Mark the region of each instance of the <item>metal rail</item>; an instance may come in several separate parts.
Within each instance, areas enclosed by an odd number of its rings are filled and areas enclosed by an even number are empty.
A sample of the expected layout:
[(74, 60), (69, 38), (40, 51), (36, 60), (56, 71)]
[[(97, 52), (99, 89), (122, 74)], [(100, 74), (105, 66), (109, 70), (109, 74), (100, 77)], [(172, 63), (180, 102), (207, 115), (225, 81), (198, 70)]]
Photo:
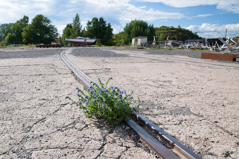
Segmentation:
[(198, 159), (202, 158), (197, 155), (191, 150), (182, 144), (174, 138), (165, 132), (153, 123), (138, 113), (137, 112), (133, 112), (132, 116), (142, 123), (155, 134), (159, 136), (161, 139), (162, 140), (166, 143), (171, 147), (173, 151), (181, 157), (183, 158), (194, 159)]
[[(180, 158), (193, 159), (201, 159), (201, 157), (200, 157), (193, 152), (188, 148), (159, 128), (154, 124), (144, 117), (136, 112), (133, 112), (132, 117), (136, 119), (137, 121), (142, 123), (149, 129), (154, 133), (158, 135), (165, 144), (170, 145), (171, 149), (166, 148), (163, 144), (159, 142), (159, 140), (153, 137), (149, 132), (145, 130), (140, 126), (133, 120), (130, 118), (126, 118), (125, 120), (128, 125), (139, 135), (141, 139), (145, 141), (151, 148), (155, 150), (155, 152), (163, 158), (168, 159), (176, 159)], [(91, 81), (92, 83), (94, 81), (83, 72), (79, 69), (66, 58), (64, 54), (67, 51), (63, 51), (62, 53), (61, 51), (61, 57), (64, 62), (72, 71), (83, 83), (88, 89), (91, 85)], [(177, 155), (173, 154), (176, 153)]]

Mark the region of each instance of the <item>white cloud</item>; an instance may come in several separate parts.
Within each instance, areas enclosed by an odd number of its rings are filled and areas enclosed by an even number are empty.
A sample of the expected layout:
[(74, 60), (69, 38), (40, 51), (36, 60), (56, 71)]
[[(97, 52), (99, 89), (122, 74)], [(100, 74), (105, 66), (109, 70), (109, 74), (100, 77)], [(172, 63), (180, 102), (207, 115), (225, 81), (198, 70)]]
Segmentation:
[(212, 14), (201, 14), (199, 15), (195, 16), (197, 17), (206, 17), (214, 15)]
[(53, 9), (52, 9), (56, 1), (54, 0), (20, 0), (22, 1), (14, 0), (7, 0), (9, 1), (4, 0), (0, 0), (0, 23), (4, 23), (15, 22), (15, 21), (20, 19), (21, 18), (25, 15), (29, 17), (30, 19), (37, 15), (38, 14), (45, 14), (49, 15), (53, 14)]
[[(104, 17), (106, 21), (111, 23), (115, 33), (122, 31), (126, 23), (132, 20), (137, 19), (143, 20), (152, 23), (157, 20), (163, 23), (170, 19), (179, 19), (184, 18), (183, 14), (175, 12), (163, 12), (159, 10), (151, 9), (144, 6), (137, 7), (129, 2), (132, 0), (72, 0), (63, 0), (59, 1), (55, 0), (0, 0), (0, 24), (5, 23), (15, 22), (21, 18), (25, 15), (29, 17), (30, 20), (38, 14), (42, 14), (52, 20), (53, 24), (57, 27), (60, 34), (61, 34), (66, 24), (71, 23), (76, 13), (79, 13), (81, 19), (81, 23), (83, 27), (85, 26), (87, 21), (92, 19), (94, 17)], [(140, 1), (157, 2), (161, 2), (167, 5), (175, 7), (184, 7), (204, 5), (217, 5), (217, 8), (238, 13), (239, 13), (239, 0), (230, 0), (226, 1), (220, 0), (152, 0), (138, 0)], [(227, 28), (230, 36), (236, 34), (238, 35), (238, 24), (221, 25), (204, 23), (200, 26), (192, 25), (187, 28), (193, 31), (193, 32), (197, 32), (201, 36), (207, 37), (208, 36), (212, 37), (223, 36), (226, 28)], [(211, 16), (211, 14), (200, 14), (195, 17), (204, 17)]]
[(79, 9), (79, 14), (84, 16), (85, 17), (81, 20), (90, 20), (93, 16), (100, 17), (104, 17), (107, 22), (109, 21), (113, 21), (112, 25), (114, 29), (114, 33), (118, 33), (117, 30), (123, 30), (123, 26), (128, 22), (132, 20), (137, 19), (143, 20), (151, 22), (155, 20), (164, 19), (180, 19), (184, 17), (184, 15), (180, 13), (178, 13), (162, 12), (157, 10), (151, 9), (146, 9), (143, 7), (137, 7), (129, 3), (131, 1), (129, 0), (120, 0), (122, 1), (114, 0), (86, 0), (88, 1), (80, 0), (71, 0), (70, 2), (69, 0), (71, 7), (69, 8), (85, 8), (82, 10)]
[(52, 20), (53, 24), (57, 27), (60, 34), (61, 34), (66, 24), (71, 23), (76, 13), (79, 13), (83, 27), (89, 19), (90, 20), (94, 17), (104, 17), (106, 21), (111, 23), (114, 28), (114, 34), (118, 30), (122, 31), (126, 23), (132, 20), (137, 19), (143, 20), (151, 22), (155, 20), (166, 19), (179, 19), (184, 17), (184, 15), (180, 13), (163, 12), (158, 10), (150, 9), (146, 9), (146, 6), (138, 7), (134, 5), (130, 4), (130, 0), (81, 0), (60, 0), (62, 1), (52, 0), (0, 0), (0, 24), (5, 23), (15, 22), (21, 18), (25, 15), (29, 17), (30, 21), (38, 14), (42, 14)]
[(214, 5), (219, 4), (217, 3), (221, 0), (140, 0), (138, 1), (153, 2), (160, 2), (170, 6), (179, 8), (184, 7), (198, 6), (201, 5)]
[(239, 13), (239, 0), (229, 0), (231, 1), (225, 0), (226, 1), (221, 0), (217, 6), (218, 9), (222, 9), (230, 12)]
[(157, 10), (149, 9), (148, 10), (144, 9), (146, 7), (139, 8), (129, 3), (130, 0), (120, 0), (122, 1), (114, 0), (103, 0), (99, 1), (95, 0), (89, 0), (85, 1), (79, 0), (72, 0), (70, 1), (74, 6), (75, 7), (79, 6), (78, 7), (82, 6), (87, 7), (83, 10), (83, 14), (86, 14), (90, 16), (96, 16), (96, 14), (98, 18), (99, 16), (108, 17), (113, 17), (118, 20), (129, 21), (133, 19), (151, 20), (166, 19), (179, 19), (183, 17), (184, 16), (180, 13), (176, 13), (162, 12)]
[(230, 12), (239, 13), (239, 0), (139, 0), (137, 1), (149, 2), (153, 2), (160, 3), (160, 2), (170, 6), (179, 8), (188, 7), (204, 5), (216, 5), (218, 9), (220, 9), (225, 10)]
[(138, 7), (142, 9), (146, 8), (146, 6), (140, 6), (142, 7)]
[(188, 27), (186, 28), (194, 32), (197, 32), (199, 36), (201, 36), (205, 38), (214, 38), (221, 37), (225, 36), (225, 31), (227, 28), (228, 36), (233, 37), (239, 36), (239, 23), (237, 24), (230, 24), (222, 25), (214, 24), (204, 23), (201, 25), (191, 25)]

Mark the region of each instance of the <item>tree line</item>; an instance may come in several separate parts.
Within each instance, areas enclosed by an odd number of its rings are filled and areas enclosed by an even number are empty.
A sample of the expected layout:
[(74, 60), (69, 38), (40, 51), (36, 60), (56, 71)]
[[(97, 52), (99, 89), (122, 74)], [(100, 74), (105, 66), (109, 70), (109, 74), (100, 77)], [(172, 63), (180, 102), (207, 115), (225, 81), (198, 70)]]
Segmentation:
[[(76, 14), (72, 22), (66, 25), (60, 38), (60, 43), (63, 45), (69, 45), (65, 38), (75, 38), (79, 36), (92, 38), (96, 38), (96, 45), (127, 45), (131, 43), (132, 38), (139, 36), (147, 36), (148, 41), (153, 41), (155, 36), (158, 42), (168, 39), (177, 40), (197, 39), (201, 38), (197, 34), (190, 31), (179, 26), (177, 28), (173, 27), (162, 26), (157, 28), (152, 25), (142, 20), (133, 20), (125, 26), (123, 31), (117, 34), (113, 34), (113, 29), (111, 26), (111, 24), (106, 22), (103, 17), (97, 18), (96, 16), (87, 22), (86, 27), (82, 28), (79, 14)], [(48, 44), (54, 41), (55, 37), (59, 37), (56, 27), (52, 24), (51, 20), (44, 16), (40, 14), (34, 17), (29, 24), (29, 18), (26, 16), (19, 20), (14, 23), (8, 23), (0, 25), (0, 45), (19, 44), (36, 44), (43, 43)]]
[(26, 15), (21, 19), (13, 23), (4, 24), (0, 25), (0, 38), (1, 44), (6, 44), (4, 45), (13, 44), (33, 44), (46, 43), (50, 43), (55, 40), (53, 39), (58, 36), (57, 30), (55, 26), (51, 24), (51, 20), (50, 20), (46, 17), (42, 15), (38, 15), (33, 18), (31, 23), (29, 25), (29, 19)]

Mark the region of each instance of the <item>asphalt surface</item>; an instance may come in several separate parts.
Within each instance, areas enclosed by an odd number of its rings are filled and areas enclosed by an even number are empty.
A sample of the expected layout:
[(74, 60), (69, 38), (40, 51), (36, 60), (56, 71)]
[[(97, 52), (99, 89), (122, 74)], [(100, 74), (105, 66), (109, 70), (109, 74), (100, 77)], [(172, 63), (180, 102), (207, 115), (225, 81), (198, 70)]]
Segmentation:
[(18, 51), (14, 50), (10, 51), (0, 50), (0, 59), (4, 59), (19, 58), (31, 58), (44, 57), (60, 54), (60, 51), (61, 53), (62, 49), (34, 49), (32, 50), (24, 50)]
[(90, 57), (128, 57), (128, 55), (124, 54), (117, 54), (111, 51), (99, 48), (77, 48), (79, 49), (74, 49), (72, 52), (73, 55), (75, 56)]
[[(62, 49), (40, 49), (24, 50), (24, 49), (19, 51), (9, 50), (11, 51), (0, 50), (0, 59), (20, 58), (30, 58), (45, 57), (60, 54), (60, 51), (61, 53)], [(124, 54), (117, 54), (109, 50), (107, 49), (109, 48), (76, 48), (78, 49), (73, 49), (72, 53), (74, 56), (89, 57), (128, 57), (128, 55)], [(201, 52), (177, 51), (165, 51), (159, 50), (141, 49), (133, 49), (134, 51), (141, 52), (146, 52), (147, 54), (160, 55), (175, 55), (186, 56), (194, 58), (201, 58)], [(132, 49), (123, 49), (126, 50), (132, 51)], [(117, 49), (119, 48), (115, 48), (113, 49)]]
[(148, 54), (159, 55), (175, 55), (186, 56), (194, 58), (201, 58), (201, 52), (198, 52), (194, 51), (196, 52), (188, 51), (165, 51), (151, 50), (147, 50)]

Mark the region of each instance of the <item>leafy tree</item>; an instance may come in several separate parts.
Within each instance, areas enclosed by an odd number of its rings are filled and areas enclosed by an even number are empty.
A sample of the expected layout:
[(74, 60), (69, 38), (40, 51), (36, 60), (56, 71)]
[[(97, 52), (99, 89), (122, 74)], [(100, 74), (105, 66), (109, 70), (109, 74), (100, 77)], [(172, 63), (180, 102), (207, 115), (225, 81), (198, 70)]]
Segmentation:
[(77, 13), (75, 17), (74, 19), (73, 17), (73, 23), (67, 24), (63, 31), (62, 38), (62, 42), (64, 45), (68, 45), (68, 42), (64, 39), (69, 38), (75, 38), (82, 35), (83, 34), (82, 31), (82, 26), (81, 26), (79, 14)]
[(81, 36), (86, 37), (87, 37), (87, 34), (85, 26), (82, 30), (81, 35)]
[(68, 42), (64, 39), (68, 38), (71, 38), (72, 36), (72, 28), (73, 30), (72, 24), (67, 24), (67, 25), (63, 31), (62, 39), (62, 43), (65, 45), (68, 45)]
[(113, 30), (110, 23), (109, 22), (106, 28), (106, 32), (105, 35), (103, 39), (103, 42), (107, 45), (111, 45), (109, 46), (113, 45), (113, 38), (112, 40), (113, 34)]
[(152, 41), (153, 39), (153, 38), (155, 31), (153, 27), (153, 25), (148, 25), (147, 22), (145, 22), (141, 20), (135, 20), (131, 21), (128, 25), (127, 23), (124, 29), (124, 40), (125, 44), (129, 44), (131, 42), (132, 38), (139, 36), (147, 36), (149, 41)]
[(124, 32), (119, 32), (121, 33), (115, 34), (113, 36), (113, 44), (117, 46), (120, 46), (124, 44), (124, 42), (123, 38)]
[(153, 25), (149, 25), (147, 29), (146, 35), (148, 36), (148, 41), (153, 41), (153, 36), (155, 36), (155, 31)]
[(98, 29), (99, 31), (99, 25), (98, 18), (94, 17), (92, 20), (87, 22), (86, 26), (86, 30), (85, 35), (88, 37), (93, 38), (97, 37), (96, 38), (100, 39), (99, 36)]
[(7, 45), (10, 44), (14, 44), (16, 39), (16, 35), (11, 33), (8, 33), (8, 34), (5, 39), (5, 41)]
[(16, 35), (15, 36), (14, 43), (19, 44), (23, 42), (23, 40), (22, 33), (24, 28), (28, 25), (29, 19), (27, 16), (24, 16), (23, 18), (19, 20), (15, 23), (13, 24), (11, 28), (12, 32), (12, 34)]
[(28, 26), (23, 29), (23, 33), (22, 34), (23, 38), (23, 42), (27, 44), (32, 43), (36, 44), (39, 43), (46, 43), (46, 44), (50, 43), (55, 40), (53, 39), (58, 36), (57, 30), (54, 25), (52, 25), (50, 20), (42, 15), (37, 15)]
[(99, 19), (95, 17), (91, 19), (93, 20), (87, 22), (85, 33), (84, 33), (87, 37), (94, 38), (98, 39), (104, 45), (112, 45), (113, 43), (112, 36), (113, 38), (113, 30), (109, 22), (108, 25), (105, 20), (101, 17)]
[(13, 24), (11, 23), (7, 23), (9, 24), (1, 24), (0, 27), (0, 41), (3, 41), (8, 34), (9, 33), (13, 32), (11, 30), (11, 28)]
[(75, 38), (76, 37), (80, 36), (82, 27), (80, 22), (80, 18), (78, 14), (78, 12), (73, 20), (71, 33), (71, 37)]
[(0, 40), (0, 48), (3, 47), (7, 46), (6, 45), (6, 43), (3, 39), (1, 42)]
[(101, 46), (102, 45), (101, 40), (102, 39), (97, 39), (96, 41), (96, 45)]
[(23, 30), (28, 24), (28, 19), (30, 19), (26, 16), (23, 17), (23, 18), (14, 23), (4, 24), (0, 25), (0, 41), (5, 40), (6, 44), (15, 44), (19, 43), (18, 44), (22, 43), (22, 38), (23, 40), (22, 35)]
[(166, 35), (162, 34), (160, 34), (158, 40), (158, 41), (162, 41), (166, 40)]
[(97, 36), (95, 36), (99, 39), (101, 39), (102, 43), (103, 44), (107, 44), (107, 36), (106, 38), (107, 31), (106, 22), (101, 16), (98, 21), (98, 26), (97, 24), (98, 27), (96, 31), (97, 32)]

